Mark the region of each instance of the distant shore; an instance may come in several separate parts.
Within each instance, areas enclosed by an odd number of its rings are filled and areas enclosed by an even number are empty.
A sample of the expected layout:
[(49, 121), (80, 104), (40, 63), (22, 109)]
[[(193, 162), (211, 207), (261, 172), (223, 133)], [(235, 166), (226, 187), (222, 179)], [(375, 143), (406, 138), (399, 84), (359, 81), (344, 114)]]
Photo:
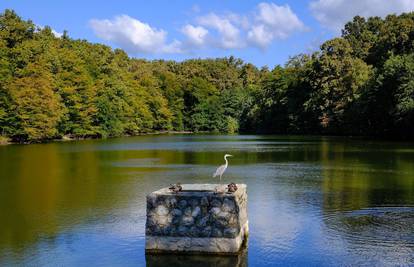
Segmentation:
[[(49, 139), (39, 140), (31, 142), (14, 142), (9, 138), (5, 136), (0, 136), (0, 146), (10, 145), (15, 144), (42, 144), (54, 142), (63, 142), (74, 141), (100, 139), (107, 139), (127, 137), (141, 136), (171, 134), (171, 135), (180, 134), (218, 134), (217, 132), (201, 131), (193, 132), (195, 131), (156, 131), (154, 132), (149, 132), (136, 134), (132, 135), (128, 134), (123, 135), (106, 137), (96, 136), (77, 136), (65, 135), (60, 138)], [(383, 137), (374, 136), (352, 135), (334, 135), (312, 134), (292, 134), (270, 133), (235, 133), (244, 135), (242, 134), (264, 135), (262, 136), (271, 135), (277, 135), (302, 136), (315, 137), (346, 138), (366, 140), (380, 141), (401, 142), (414, 142), (410, 139), (398, 139)]]
[(61, 142), (72, 141), (83, 140), (100, 139), (115, 138), (120, 137), (141, 136), (150, 135), (171, 134), (192, 134), (195, 132), (189, 131), (154, 131), (156, 132), (138, 133), (140, 134), (128, 135), (129, 134), (118, 136), (105, 137), (95, 136), (81, 136), (65, 135), (60, 138), (59, 138), (40, 140), (33, 142), (27, 141), (29, 142), (14, 142), (9, 138), (4, 136), (0, 136), (0, 145), (21, 144), (39, 144), (53, 142)]

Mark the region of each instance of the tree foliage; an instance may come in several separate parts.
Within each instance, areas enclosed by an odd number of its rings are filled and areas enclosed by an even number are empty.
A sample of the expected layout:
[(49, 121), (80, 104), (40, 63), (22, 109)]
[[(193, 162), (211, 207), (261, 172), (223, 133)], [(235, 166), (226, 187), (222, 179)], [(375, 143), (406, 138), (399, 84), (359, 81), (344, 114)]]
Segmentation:
[(69, 136), (77, 138), (131, 135), (156, 131), (182, 130), (232, 133), (237, 132), (353, 135), (371, 135), (414, 139), (414, 13), (388, 16), (384, 19), (377, 17), (365, 18), (357, 16), (345, 25), (341, 36), (325, 42), (317, 53), (293, 56), (284, 66), (258, 68), (235, 57), (211, 59), (194, 59), (181, 62), (158, 60), (149, 61), (130, 57), (122, 50), (81, 40), (71, 39), (66, 31), (61, 37), (55, 37), (50, 27), (38, 28), (30, 20), (24, 21), (13, 10), (5, 10), (0, 16), (0, 135), (22, 142), (33, 142)]

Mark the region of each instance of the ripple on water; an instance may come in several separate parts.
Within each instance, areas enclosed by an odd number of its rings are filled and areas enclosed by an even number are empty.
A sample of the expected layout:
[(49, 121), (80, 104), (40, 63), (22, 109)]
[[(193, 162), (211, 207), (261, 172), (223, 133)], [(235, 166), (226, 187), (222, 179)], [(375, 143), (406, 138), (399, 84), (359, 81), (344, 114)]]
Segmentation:
[(382, 258), (381, 264), (387, 264), (387, 259), (391, 262), (399, 262), (403, 265), (408, 264), (414, 264), (414, 207), (374, 207), (363, 209), (343, 212), (340, 211), (330, 212), (323, 215), (323, 221), (327, 228), (328, 235), (331, 240), (344, 240), (348, 250), (363, 257), (367, 257), (372, 258), (374, 253)]

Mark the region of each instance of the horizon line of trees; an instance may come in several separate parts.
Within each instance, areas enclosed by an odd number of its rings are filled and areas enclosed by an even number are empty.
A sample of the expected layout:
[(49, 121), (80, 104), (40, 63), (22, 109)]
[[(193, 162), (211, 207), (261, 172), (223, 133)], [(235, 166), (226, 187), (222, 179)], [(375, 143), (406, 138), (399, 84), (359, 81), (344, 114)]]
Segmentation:
[(24, 20), (11, 10), (5, 10), (0, 16), (0, 135), (16, 142), (36, 142), (68, 136), (78, 138), (119, 136), (168, 130), (197, 132), (307, 134), (353, 135), (391, 137), (397, 139), (414, 139), (414, 13), (365, 18), (357, 16), (345, 25), (341, 36), (327, 41), (321, 45), (320, 50), (311, 54), (301, 54), (293, 57), (283, 66), (257, 68), (253, 65), (233, 57), (212, 59), (192, 59), (181, 62), (161, 60), (148, 61), (129, 57), (123, 50), (70, 38), (66, 32), (59, 38), (54, 35), (50, 27), (39, 28), (30, 20)]

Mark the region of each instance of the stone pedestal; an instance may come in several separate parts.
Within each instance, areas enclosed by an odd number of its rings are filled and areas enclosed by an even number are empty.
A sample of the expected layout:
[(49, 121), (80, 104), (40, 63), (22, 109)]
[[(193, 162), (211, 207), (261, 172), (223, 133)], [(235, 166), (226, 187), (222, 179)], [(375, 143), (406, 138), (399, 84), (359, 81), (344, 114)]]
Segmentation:
[(235, 254), (240, 251), (244, 242), (247, 238), (248, 232), (247, 207), (247, 193), (245, 184), (237, 184), (238, 190), (233, 193), (216, 193), (214, 189), (218, 186), (225, 187), (225, 185), (209, 184), (184, 184), (182, 192), (174, 193), (167, 188), (163, 188), (148, 195), (147, 200), (146, 243), (146, 253), (189, 253), (194, 252), (222, 254)]

